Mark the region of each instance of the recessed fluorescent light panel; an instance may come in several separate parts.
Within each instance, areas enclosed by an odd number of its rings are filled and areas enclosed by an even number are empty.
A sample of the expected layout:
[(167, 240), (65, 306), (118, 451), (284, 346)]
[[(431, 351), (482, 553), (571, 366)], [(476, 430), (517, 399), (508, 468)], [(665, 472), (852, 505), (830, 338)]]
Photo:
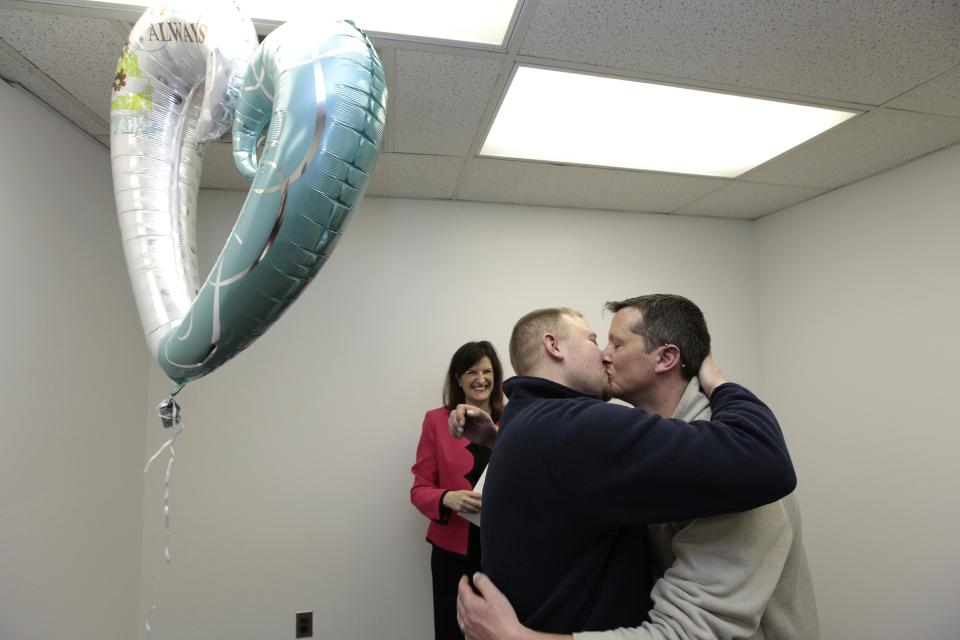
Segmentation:
[(857, 114), (854, 112), (561, 71), (521, 66), (516, 71), (480, 153), (489, 156), (733, 178)]
[[(316, 16), (321, 19), (351, 19), (361, 28), (369, 32), (456, 41), (497, 47), (502, 46), (519, 0), (322, 0), (306, 2), (302, 0), (237, 0), (241, 10), (254, 20), (284, 22), (309, 16)], [(145, 7), (151, 3), (134, 0), (101, 0), (97, 2), (85, 2), (81, 0), (54, 1), (55, 4), (94, 7), (109, 4), (122, 5), (128, 8)]]

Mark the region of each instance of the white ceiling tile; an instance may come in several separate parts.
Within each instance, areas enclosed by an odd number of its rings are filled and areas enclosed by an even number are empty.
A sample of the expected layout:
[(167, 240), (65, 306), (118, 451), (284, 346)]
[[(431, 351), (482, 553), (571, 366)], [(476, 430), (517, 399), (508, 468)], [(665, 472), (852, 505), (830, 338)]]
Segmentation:
[(115, 21), (70, 15), (0, 8), (0, 37), (8, 43), (96, 114), (108, 122), (111, 88), (115, 69), (124, 40)]
[(960, 116), (960, 65), (958, 67), (940, 77), (930, 81), (895, 99), (885, 106), (952, 116)]
[(837, 0), (825, 1), (765, 0), (693, 2), (617, 0), (586, 2), (579, 0), (542, 0), (519, 52), (524, 55), (587, 63), (634, 71), (716, 82), (801, 95), (879, 105), (955, 65), (960, 58), (960, 4), (955, 0), (930, 0), (922, 3), (899, 0)]
[(496, 59), (478, 58), (405, 50), (397, 50), (395, 86), (391, 88), (390, 100), (395, 100), (395, 150), (402, 153), (459, 156), (467, 155), (503, 62)]
[(109, 130), (107, 122), (78, 101), (68, 92), (0, 38), (0, 76), (10, 82), (18, 84), (49, 107), (91, 135), (109, 135)]
[(451, 198), (464, 166), (464, 158), (459, 157), (382, 153), (378, 159), (367, 190), (367, 195), (409, 198), (438, 199), (447, 199)]
[(636, 171), (556, 165), (509, 160), (475, 159), (468, 169), (457, 199), (564, 207), (654, 212), (669, 212), (725, 184), (727, 180)]
[[(611, 48), (612, 30), (627, 5), (622, 1), (613, 1), (541, 0), (519, 50), (520, 55), (533, 56), (556, 60), (575, 61), (580, 63), (597, 65), (605, 51)], [(633, 9), (640, 11), (639, 3), (633, 3)]]
[[(471, 145), (485, 132), (478, 129), (488, 108), (493, 104), (506, 55), (392, 40), (379, 43), (390, 92), (384, 150), (368, 191), (379, 196), (444, 198), (622, 210), (697, 213), (701, 215), (758, 215), (764, 210), (871, 175), (960, 140), (960, 0), (763, 0), (682, 2), (675, 0), (540, 0), (520, 53), (541, 60), (583, 65), (592, 72), (628, 73), (670, 82), (743, 87), (745, 92), (823, 97), (827, 102), (878, 103), (893, 99), (885, 108), (857, 118), (745, 175), (751, 186), (734, 181), (592, 167), (565, 166), (484, 158), (469, 161), (469, 175), (463, 175)], [(15, 10), (0, 2), (0, 76), (18, 84), (101, 141), (108, 139), (110, 81), (127, 26), (44, 3), (38, 13), (21, 9), (30, 3), (17, 0)], [(209, 147), (202, 186), (246, 191), (248, 184), (234, 168), (229, 144)], [(589, 118), (589, 96), (571, 96), (584, 103), (584, 115)], [(783, 188), (786, 184), (813, 189)]]
[(853, 119), (744, 175), (749, 181), (786, 185), (834, 188), (875, 174), (926, 154), (960, 141), (960, 118), (956, 118), (885, 109), (881, 109)]
[(798, 203), (825, 192), (824, 189), (761, 184), (744, 182), (733, 182), (679, 209), (678, 214), (722, 217), (729, 218), (754, 219)]

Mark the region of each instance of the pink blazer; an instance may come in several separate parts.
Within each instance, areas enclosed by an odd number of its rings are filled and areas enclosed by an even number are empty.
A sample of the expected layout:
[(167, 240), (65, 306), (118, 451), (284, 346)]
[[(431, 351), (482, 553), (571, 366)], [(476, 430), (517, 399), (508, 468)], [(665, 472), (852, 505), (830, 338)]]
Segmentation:
[(474, 457), (467, 449), (469, 439), (456, 439), (449, 435), (447, 423), (449, 411), (442, 407), (426, 412), (416, 455), (416, 461), (411, 470), (415, 478), (410, 493), (412, 504), (431, 521), (427, 531), (427, 539), (443, 549), (466, 555), (469, 523), (455, 513), (449, 513), (445, 522), (441, 521), (440, 501), (444, 491), (459, 490), (472, 490), (472, 485), (465, 477), (473, 467)]

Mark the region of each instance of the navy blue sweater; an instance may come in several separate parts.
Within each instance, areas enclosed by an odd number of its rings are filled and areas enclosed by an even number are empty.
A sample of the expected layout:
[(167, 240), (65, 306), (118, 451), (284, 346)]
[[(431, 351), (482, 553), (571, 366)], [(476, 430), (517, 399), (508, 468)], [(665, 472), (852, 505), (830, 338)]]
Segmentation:
[(510, 400), (504, 411), (482, 494), (482, 567), (513, 604), (521, 621), (539, 631), (566, 633), (640, 625), (647, 617), (653, 572), (645, 525), (751, 509), (784, 497), (795, 489), (796, 478), (780, 428), (771, 410), (744, 387), (728, 383), (716, 388), (711, 399), (712, 420), (688, 423), (601, 401), (541, 378), (514, 377), (503, 385)]

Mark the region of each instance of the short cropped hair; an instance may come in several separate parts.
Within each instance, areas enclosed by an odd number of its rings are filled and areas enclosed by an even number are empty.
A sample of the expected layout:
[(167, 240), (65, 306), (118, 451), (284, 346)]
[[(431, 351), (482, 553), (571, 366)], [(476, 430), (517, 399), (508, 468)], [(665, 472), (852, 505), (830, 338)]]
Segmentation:
[(494, 377), (490, 400), (491, 416), (494, 421), (498, 421), (505, 404), (502, 387), (503, 377), (502, 366), (494, 346), (487, 340), (464, 343), (452, 356), (445, 380), (443, 391), (443, 401), (446, 408), (451, 411), (459, 404), (465, 403), (465, 393), (458, 383), (461, 376), (484, 357), (488, 357), (491, 361)]
[(567, 327), (564, 321), (564, 317), (582, 317), (581, 312), (565, 307), (539, 309), (528, 313), (518, 320), (513, 329), (510, 341), (510, 360), (516, 374), (521, 376), (530, 375), (540, 361), (540, 348), (543, 335), (550, 332), (560, 338), (568, 337)]
[(658, 347), (667, 344), (677, 345), (680, 352), (681, 372), (687, 381), (697, 374), (702, 363), (711, 350), (710, 335), (702, 312), (698, 306), (688, 299), (678, 295), (668, 294), (652, 294), (618, 301), (607, 302), (604, 307), (609, 311), (615, 313), (625, 308), (635, 308), (640, 312), (641, 318), (630, 330), (645, 339), (647, 353)]

